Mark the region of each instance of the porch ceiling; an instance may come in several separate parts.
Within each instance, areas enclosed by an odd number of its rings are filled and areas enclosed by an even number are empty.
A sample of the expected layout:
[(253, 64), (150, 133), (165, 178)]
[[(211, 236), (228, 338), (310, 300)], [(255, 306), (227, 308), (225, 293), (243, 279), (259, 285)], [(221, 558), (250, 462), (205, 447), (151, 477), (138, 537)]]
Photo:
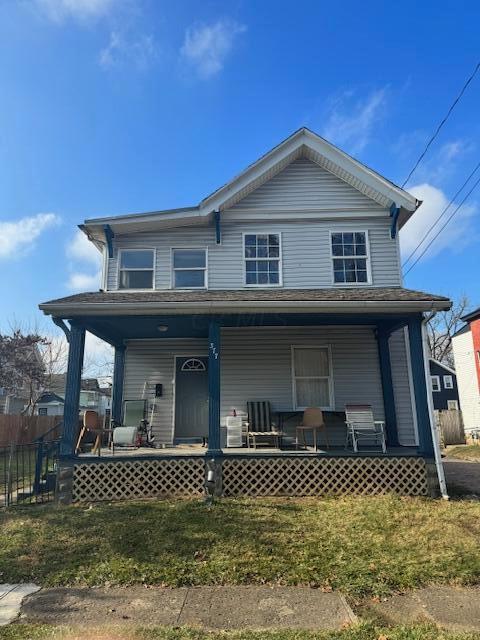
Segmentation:
[[(75, 321), (79, 323), (96, 336), (112, 344), (120, 344), (127, 340), (138, 339), (199, 338), (207, 338), (212, 315), (197, 314), (193, 315), (123, 316), (118, 315), (106, 316), (89, 316), (75, 317)], [(220, 323), (222, 327), (229, 328), (335, 326), (382, 326), (394, 329), (407, 323), (410, 314), (399, 315), (385, 314), (360, 314), (356, 316), (349, 314), (304, 314), (300, 313), (254, 314), (223, 314), (214, 316)]]

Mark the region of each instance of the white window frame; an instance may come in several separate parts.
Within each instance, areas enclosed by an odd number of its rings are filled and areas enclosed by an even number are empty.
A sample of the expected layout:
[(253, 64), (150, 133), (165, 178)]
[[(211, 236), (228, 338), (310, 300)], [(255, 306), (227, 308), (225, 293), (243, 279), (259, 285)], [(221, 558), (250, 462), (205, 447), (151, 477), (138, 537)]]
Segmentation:
[(292, 392), (292, 407), (296, 410), (301, 411), (308, 408), (297, 404), (296, 385), (296, 380), (301, 377), (295, 375), (295, 349), (326, 349), (327, 351), (330, 376), (304, 376), (300, 378), (328, 379), (329, 401), (329, 405), (318, 407), (322, 410), (327, 411), (335, 411), (334, 388), (334, 380), (331, 345), (303, 344), (298, 344), (294, 345), (291, 345), (291, 370)]
[(454, 387), (453, 380), (453, 376), (451, 375), (444, 375), (443, 377), (443, 381), (444, 389), (448, 390), (452, 390)]
[[(170, 248), (170, 289), (179, 290), (199, 290), (208, 289), (208, 267), (209, 257), (208, 246), (176, 246)], [(203, 251), (205, 252), (205, 267), (179, 268), (174, 267), (174, 250), (180, 250)], [(184, 270), (191, 271), (193, 270), (204, 271), (204, 285), (200, 287), (175, 287), (175, 271), (181, 271)]]
[[(155, 290), (156, 286), (156, 249), (151, 247), (146, 247), (142, 248), (135, 248), (131, 249), (125, 248), (118, 250), (117, 267), (117, 290), (122, 292), (129, 291), (150, 291)], [(150, 271), (153, 270), (152, 287), (140, 289), (141, 288), (120, 288), (120, 276), (122, 271)], [(152, 268), (124, 269), (121, 268), (121, 257), (123, 253), (130, 252), (138, 252), (140, 251), (144, 252), (149, 251), (153, 253), (153, 259)]]
[[(447, 409), (449, 410), (453, 410), (458, 411), (459, 409), (459, 407), (458, 400), (447, 400)], [(453, 407), (450, 405), (454, 405)]]
[[(431, 382), (432, 392), (441, 392), (441, 388), (440, 377), (439, 375), (431, 375)], [(436, 381), (437, 385), (438, 388), (435, 388), (434, 385), (434, 381)]]
[[(253, 231), (242, 232), (242, 248), (243, 270), (243, 283), (245, 287), (252, 288), (274, 288), (283, 286), (283, 264), (282, 255), (283, 251), (282, 242), (282, 233), (279, 231), (260, 231), (257, 230)], [(245, 258), (245, 239), (246, 235), (277, 235), (279, 239), (279, 255), (278, 259), (279, 267), (279, 282), (270, 284), (247, 284), (247, 272), (246, 267), (247, 261), (260, 260), (266, 260), (270, 261), (277, 260), (277, 258)]]
[[(355, 229), (350, 228), (346, 229), (342, 228), (334, 228), (329, 230), (329, 246), (331, 270), (331, 281), (334, 286), (347, 287), (368, 286), (372, 284), (371, 258), (370, 245), (369, 231), (365, 229)], [(353, 259), (357, 258), (366, 259), (367, 282), (359, 282), (343, 283), (335, 282), (334, 267), (333, 259)], [(366, 256), (334, 256), (332, 246), (332, 235), (336, 233), (365, 233)]]

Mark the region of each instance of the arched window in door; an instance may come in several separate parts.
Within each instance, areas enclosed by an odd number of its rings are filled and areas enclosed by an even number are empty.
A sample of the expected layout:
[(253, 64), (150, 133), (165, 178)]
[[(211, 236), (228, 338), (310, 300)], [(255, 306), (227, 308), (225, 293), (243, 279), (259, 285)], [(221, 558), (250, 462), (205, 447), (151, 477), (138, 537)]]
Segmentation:
[(204, 362), (197, 358), (190, 358), (183, 363), (181, 369), (182, 372), (202, 372), (206, 371), (206, 367)]

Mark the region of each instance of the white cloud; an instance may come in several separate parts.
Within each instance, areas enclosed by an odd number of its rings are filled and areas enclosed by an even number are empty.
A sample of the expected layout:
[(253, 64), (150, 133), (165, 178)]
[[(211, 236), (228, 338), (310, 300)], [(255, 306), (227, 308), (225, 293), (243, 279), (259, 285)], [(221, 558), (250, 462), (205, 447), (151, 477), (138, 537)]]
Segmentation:
[(56, 214), (50, 213), (41, 213), (34, 216), (22, 218), (16, 221), (4, 222), (0, 222), (0, 259), (20, 255), (33, 247), (37, 238), (47, 229), (59, 223), (61, 219)]
[(60, 23), (69, 18), (83, 21), (101, 18), (108, 14), (114, 5), (115, 0), (33, 0), (35, 4), (47, 18), (56, 23)]
[(81, 291), (98, 290), (100, 286), (101, 276), (101, 270), (93, 274), (90, 274), (82, 272), (74, 272), (70, 274), (67, 284), (68, 288), (73, 291)]
[(82, 231), (77, 230), (75, 236), (68, 244), (66, 250), (67, 256), (75, 260), (92, 263), (97, 266), (101, 264), (101, 253)]
[(145, 69), (156, 54), (156, 49), (153, 37), (145, 35), (133, 39), (114, 30), (110, 35), (110, 40), (108, 45), (99, 53), (99, 64), (104, 69), (108, 69), (119, 66), (124, 63), (132, 63), (140, 69)]
[(222, 70), (226, 59), (232, 50), (234, 42), (238, 35), (246, 31), (246, 26), (231, 20), (219, 20), (211, 25), (198, 25), (190, 27), (186, 30), (183, 45), (180, 52), (182, 57), (197, 70), (200, 77), (209, 78)]
[(376, 126), (382, 117), (386, 105), (387, 95), (387, 88), (385, 87), (374, 91), (365, 99), (353, 101), (355, 95), (353, 91), (346, 92), (334, 100), (330, 110), (330, 114), (322, 134), (327, 140), (343, 148), (347, 148), (352, 153), (359, 153), (366, 147)]
[[(400, 232), (400, 242), (403, 261), (407, 258), (439, 217), (448, 204), (450, 200), (442, 190), (428, 183), (424, 183), (412, 187), (407, 190), (424, 203), (419, 208)], [(477, 204), (465, 204), (459, 210), (452, 221), (431, 245), (425, 255), (427, 257), (433, 257), (446, 249), (457, 253), (477, 238), (473, 228), (474, 218), (477, 212)], [(426, 241), (412, 260), (426, 247), (435, 234), (446, 221), (458, 205), (458, 203), (453, 203), (436, 228), (431, 233)], [(407, 268), (413, 263), (409, 261)]]
[(98, 290), (100, 286), (101, 278), (101, 272), (102, 254), (81, 230), (77, 230), (73, 238), (67, 244), (65, 250), (67, 256), (71, 263), (71, 271), (67, 284), (68, 289), (75, 291)]

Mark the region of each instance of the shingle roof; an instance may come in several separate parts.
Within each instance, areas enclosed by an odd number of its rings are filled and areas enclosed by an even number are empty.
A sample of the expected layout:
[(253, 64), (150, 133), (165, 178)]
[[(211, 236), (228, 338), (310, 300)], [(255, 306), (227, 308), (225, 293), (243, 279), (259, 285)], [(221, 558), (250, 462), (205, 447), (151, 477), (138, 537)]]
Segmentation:
[(183, 291), (175, 290), (135, 291), (93, 292), (81, 293), (53, 300), (42, 304), (42, 308), (48, 305), (80, 305), (123, 303), (147, 303), (173, 303), (212, 302), (255, 302), (262, 301), (283, 302), (302, 302), (306, 301), (319, 302), (325, 301), (334, 302), (397, 302), (450, 302), (446, 297), (398, 287), (376, 287), (336, 288), (332, 287), (321, 289), (260, 289)]

